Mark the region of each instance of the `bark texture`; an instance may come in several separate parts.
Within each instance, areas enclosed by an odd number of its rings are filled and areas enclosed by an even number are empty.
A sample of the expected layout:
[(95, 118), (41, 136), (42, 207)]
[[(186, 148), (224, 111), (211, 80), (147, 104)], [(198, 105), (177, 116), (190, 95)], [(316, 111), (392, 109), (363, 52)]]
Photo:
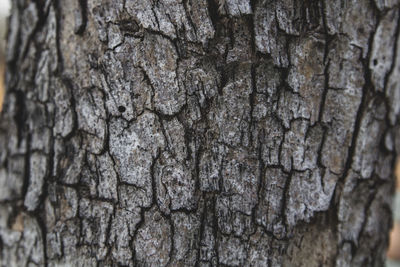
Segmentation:
[(396, 153), (400, 148), (399, 114), (400, 110), (400, 82), (399, 0), (103, 0), (15, 0), (13, 4), (8, 41), (7, 95), (0, 123), (0, 266), (378, 266), (382, 266), (391, 222), (392, 171)]

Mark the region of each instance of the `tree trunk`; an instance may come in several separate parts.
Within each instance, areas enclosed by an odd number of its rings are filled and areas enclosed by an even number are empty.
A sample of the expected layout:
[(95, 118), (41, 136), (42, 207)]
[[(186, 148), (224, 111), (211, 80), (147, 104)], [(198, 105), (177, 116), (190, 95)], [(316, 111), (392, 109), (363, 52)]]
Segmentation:
[(394, 190), (393, 167), (396, 153), (400, 148), (399, 114), (400, 110), (400, 82), (399, 1), (393, 0), (147, 0), (19, 0), (13, 2), (8, 39), (5, 105), (0, 123), (0, 266), (117, 266), (383, 266), (391, 219), (391, 197)]

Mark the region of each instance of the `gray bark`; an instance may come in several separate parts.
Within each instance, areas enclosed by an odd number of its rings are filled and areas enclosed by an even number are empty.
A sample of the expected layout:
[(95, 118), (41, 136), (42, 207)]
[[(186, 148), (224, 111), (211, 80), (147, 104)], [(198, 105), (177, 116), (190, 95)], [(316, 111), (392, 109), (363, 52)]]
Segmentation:
[(399, 1), (393, 0), (252, 0), (160, 0), (156, 1), (112, 0), (14, 0), (8, 38), (5, 106), (0, 122), (0, 266), (197, 266), (382, 266), (391, 224), (391, 197), (394, 189), (392, 168), (400, 145), (398, 125), (400, 108), (400, 82)]

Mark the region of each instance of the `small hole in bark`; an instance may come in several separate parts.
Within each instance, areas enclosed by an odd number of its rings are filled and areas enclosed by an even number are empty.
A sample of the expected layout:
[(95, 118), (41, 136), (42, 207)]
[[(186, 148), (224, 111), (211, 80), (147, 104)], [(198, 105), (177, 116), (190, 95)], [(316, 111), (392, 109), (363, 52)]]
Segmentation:
[(126, 108), (123, 106), (119, 106), (118, 109), (119, 112), (122, 113), (126, 111)]
[(373, 65), (376, 66), (378, 63), (377, 59), (374, 59), (373, 61)]

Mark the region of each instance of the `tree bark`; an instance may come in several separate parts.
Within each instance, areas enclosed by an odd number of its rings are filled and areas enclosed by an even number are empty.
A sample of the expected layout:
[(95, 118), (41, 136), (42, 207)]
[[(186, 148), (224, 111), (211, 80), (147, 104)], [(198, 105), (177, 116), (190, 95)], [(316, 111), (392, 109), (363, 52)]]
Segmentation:
[(400, 82), (399, 1), (393, 0), (157, 0), (140, 1), (128, 0), (14, 0), (8, 38), (5, 106), (0, 120), (0, 261), (2, 266), (207, 266), (383, 266), (391, 221), (391, 197), (394, 190), (393, 167), (400, 142), (398, 126), (400, 107)]

